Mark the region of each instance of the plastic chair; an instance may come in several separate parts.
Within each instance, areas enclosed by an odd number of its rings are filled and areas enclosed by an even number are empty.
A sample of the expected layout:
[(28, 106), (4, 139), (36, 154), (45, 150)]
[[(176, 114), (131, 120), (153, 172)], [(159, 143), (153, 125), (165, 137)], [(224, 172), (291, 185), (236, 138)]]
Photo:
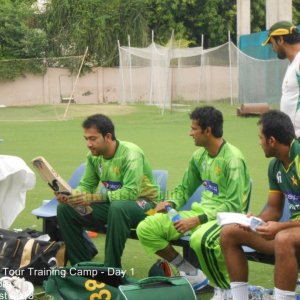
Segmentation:
[(167, 193), (167, 189), (168, 171), (166, 170), (152, 170), (153, 176), (156, 182), (160, 187), (160, 188), (162, 199), (165, 199)]
[(201, 202), (202, 193), (204, 190), (204, 186), (202, 185), (200, 185), (188, 200), (184, 206), (180, 208), (180, 212), (181, 211), (191, 210), (191, 207), (194, 202)]
[[(191, 207), (194, 202), (201, 202), (202, 193), (204, 190), (205, 189), (203, 185), (200, 185), (192, 195), (186, 203), (180, 210), (183, 211), (187, 210), (191, 210)], [(252, 181), (250, 178), (250, 189), (247, 200), (246, 212), (248, 212), (250, 206), (252, 190)]]

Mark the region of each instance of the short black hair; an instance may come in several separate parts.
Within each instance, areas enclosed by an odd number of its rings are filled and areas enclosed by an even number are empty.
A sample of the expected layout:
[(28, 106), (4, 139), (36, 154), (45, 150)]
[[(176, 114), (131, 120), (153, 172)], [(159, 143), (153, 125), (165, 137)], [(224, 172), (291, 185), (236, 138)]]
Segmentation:
[(258, 120), (258, 125), (262, 125), (262, 132), (267, 139), (272, 136), (280, 143), (289, 146), (294, 138), (296, 137), (294, 127), (290, 118), (288, 115), (278, 110), (271, 110), (261, 115), (259, 122)]
[(92, 127), (95, 127), (100, 134), (104, 137), (107, 133), (111, 133), (112, 137), (112, 140), (116, 140), (115, 134), (115, 130), (114, 125), (110, 118), (102, 114), (95, 114), (90, 116), (82, 123), (82, 127), (88, 129)]
[(194, 109), (190, 115), (190, 119), (195, 120), (197, 121), (202, 130), (204, 130), (208, 127), (210, 127), (213, 135), (214, 137), (219, 138), (223, 136), (223, 116), (221, 112), (215, 108), (211, 106), (204, 106), (202, 107), (198, 107)]

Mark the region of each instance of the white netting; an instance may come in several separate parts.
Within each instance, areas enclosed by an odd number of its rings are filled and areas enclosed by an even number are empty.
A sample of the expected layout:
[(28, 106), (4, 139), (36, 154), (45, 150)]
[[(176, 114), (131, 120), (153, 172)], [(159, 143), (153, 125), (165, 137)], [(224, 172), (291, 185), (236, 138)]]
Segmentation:
[(157, 105), (164, 108), (170, 108), (172, 103), (184, 101), (207, 101), (225, 99), (231, 99), (233, 102), (237, 97), (237, 50), (232, 43), (227, 43), (215, 48), (204, 50), (200, 47), (190, 48), (168, 48), (152, 43), (149, 47), (145, 48), (119, 47), (120, 57), (121, 93), (121, 102), (125, 103), (140, 102)]
[(281, 60), (277, 59), (267, 60), (260, 60), (248, 56), (242, 52), (239, 52), (239, 103), (258, 103), (265, 102), (278, 105), (280, 101), (282, 81), (288, 64), (288, 60)]
[[(48, 118), (53, 119), (59, 119), (64, 118), (65, 103), (72, 99), (76, 104), (93, 104), (117, 102), (122, 103), (142, 103), (159, 105), (162, 109), (169, 108), (175, 108), (175, 103), (183, 103), (183, 107), (189, 107), (189, 101), (202, 101), (207, 102), (225, 100), (232, 104), (265, 102), (278, 105), (281, 97), (281, 87), (288, 60), (258, 60), (250, 57), (239, 51), (233, 43), (229, 42), (220, 46), (204, 50), (200, 47), (190, 48), (179, 48), (165, 47), (153, 43), (148, 48), (119, 47), (120, 59), (120, 68), (93, 68), (93, 72), (87, 73), (78, 80), (78, 72), (83, 56), (73, 57), (33, 59), (23, 60), (0, 60), (0, 106), (6, 106), (37, 105), (36, 111), (26, 118), (41, 120)], [(46, 117), (48, 110), (41, 106), (45, 104), (54, 106), (50, 109), (53, 115)], [(6, 109), (4, 114), (0, 114), (0, 119), (8, 119), (9, 113)], [(67, 117), (71, 119), (75, 105), (67, 113)]]
[(120, 59), (120, 67), (122, 86), (121, 100), (123, 103), (138, 102), (144, 102), (161, 106), (169, 106), (170, 102), (170, 68), (171, 50), (154, 43), (152, 43), (149, 47), (141, 49), (140, 48), (124, 47), (119, 47)]
[(171, 108), (172, 104), (177, 102), (230, 100), (230, 104), (239, 103), (253, 103), (266, 102), (270, 104), (278, 104), (281, 96), (281, 84), (287, 64), (287, 60), (258, 60), (250, 57), (241, 52), (231, 41), (215, 48), (203, 50), (202, 47), (177, 49), (167, 48), (154, 43), (145, 48), (120, 47), (121, 103), (139, 102), (157, 105), (164, 108)]

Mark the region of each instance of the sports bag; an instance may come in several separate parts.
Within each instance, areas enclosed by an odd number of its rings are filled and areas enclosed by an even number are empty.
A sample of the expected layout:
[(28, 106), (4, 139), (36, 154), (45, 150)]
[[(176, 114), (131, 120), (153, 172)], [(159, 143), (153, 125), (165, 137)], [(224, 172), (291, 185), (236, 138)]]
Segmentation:
[(11, 277), (14, 276), (25, 278), (26, 280), (38, 285), (42, 285), (43, 281), (49, 276), (53, 268), (65, 266), (66, 262), (65, 250), (65, 246), (63, 242), (48, 241), (44, 241), (33, 238), (26, 232), (16, 232), (4, 229), (0, 229), (0, 277), (7, 276)]
[(133, 281), (129, 281), (127, 276), (122, 276), (122, 269), (105, 267), (102, 263), (92, 262), (82, 262), (71, 267), (57, 268), (44, 284), (44, 288), (47, 295), (51, 295), (56, 300), (88, 300), (104, 299), (108, 300), (111, 299), (119, 299), (120, 292), (119, 294), (118, 285), (127, 284)]
[(121, 293), (121, 297), (120, 300), (133, 300), (144, 299), (142, 300), (164, 299), (181, 300), (186, 299), (190, 300), (197, 299), (194, 291), (191, 285), (188, 280), (184, 277), (176, 276), (178, 277), (161, 277), (157, 276), (143, 279), (133, 284), (127, 285), (122, 285), (118, 287)]
[[(189, 282), (184, 277), (153, 277), (138, 281), (138, 280), (132, 277), (122, 275), (123, 270), (116, 268), (104, 267), (103, 264), (95, 262), (84, 262), (70, 267), (60, 268), (55, 270), (57, 272), (49, 277), (44, 283), (44, 287), (46, 294), (52, 296), (54, 300), (95, 300), (100, 299), (111, 300), (122, 300), (126, 299), (135, 300), (148, 300), (183, 299), (196, 299), (194, 291)], [(166, 297), (167, 292), (171, 297)]]

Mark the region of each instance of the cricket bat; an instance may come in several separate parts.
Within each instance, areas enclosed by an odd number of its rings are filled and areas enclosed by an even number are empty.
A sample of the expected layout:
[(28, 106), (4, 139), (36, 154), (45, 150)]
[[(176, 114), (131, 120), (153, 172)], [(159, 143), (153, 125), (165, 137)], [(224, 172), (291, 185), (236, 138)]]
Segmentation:
[[(58, 173), (49, 163), (44, 157), (40, 156), (35, 158), (32, 161), (33, 166), (34, 166), (42, 178), (49, 186), (53, 191), (67, 195), (71, 195), (72, 193), (72, 189), (70, 186)], [(81, 215), (86, 215), (91, 213), (93, 209), (89, 206), (73, 206), (71, 200), (68, 204), (73, 208)], [(96, 202), (95, 195), (93, 195), (94, 197), (91, 197), (91, 202)]]

